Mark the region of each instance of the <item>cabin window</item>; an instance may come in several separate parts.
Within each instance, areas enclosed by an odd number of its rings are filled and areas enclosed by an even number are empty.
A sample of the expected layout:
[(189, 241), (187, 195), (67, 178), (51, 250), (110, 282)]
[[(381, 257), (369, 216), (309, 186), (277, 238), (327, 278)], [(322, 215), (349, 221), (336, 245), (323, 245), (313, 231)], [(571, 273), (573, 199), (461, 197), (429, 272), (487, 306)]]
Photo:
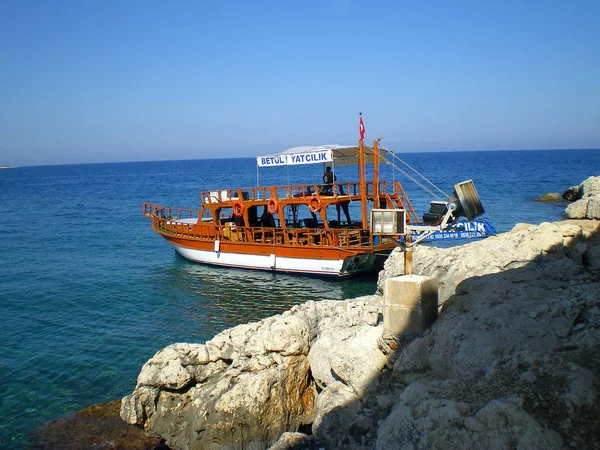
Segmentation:
[(341, 202), (335, 205), (328, 206), (327, 211), (327, 216), (330, 220), (329, 221), (329, 226), (332, 228), (340, 228), (352, 226), (352, 222), (349, 205), (351, 203), (349, 202)]
[(217, 209), (217, 216), (219, 223), (224, 224), (233, 221), (233, 212), (231, 207), (225, 207)]
[(258, 215), (258, 211), (257, 213), (258, 207), (256, 206), (250, 206), (247, 211), (248, 218), (250, 227), (256, 227), (260, 226), (259, 216)]
[(276, 213), (275, 215), (269, 214), (267, 206), (250, 206), (248, 209), (248, 217), (249, 223), (251, 227), (265, 227), (272, 228), (279, 227), (279, 221)]
[(212, 220), (212, 215), (210, 209), (203, 209), (202, 214), (200, 220), (202, 222), (211, 222)]
[(291, 228), (314, 228), (323, 227), (320, 215), (310, 211), (307, 205), (288, 205), (283, 212), (285, 219), (286, 227)]

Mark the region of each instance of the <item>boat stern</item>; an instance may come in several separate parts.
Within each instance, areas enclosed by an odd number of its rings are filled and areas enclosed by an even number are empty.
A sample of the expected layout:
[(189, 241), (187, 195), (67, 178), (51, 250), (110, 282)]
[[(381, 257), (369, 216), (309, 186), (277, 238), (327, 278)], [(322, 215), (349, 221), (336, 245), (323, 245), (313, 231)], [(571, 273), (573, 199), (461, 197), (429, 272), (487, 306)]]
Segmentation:
[(386, 259), (390, 252), (383, 253), (365, 253), (347, 257), (343, 263), (340, 275), (345, 276), (371, 272), (381, 270)]

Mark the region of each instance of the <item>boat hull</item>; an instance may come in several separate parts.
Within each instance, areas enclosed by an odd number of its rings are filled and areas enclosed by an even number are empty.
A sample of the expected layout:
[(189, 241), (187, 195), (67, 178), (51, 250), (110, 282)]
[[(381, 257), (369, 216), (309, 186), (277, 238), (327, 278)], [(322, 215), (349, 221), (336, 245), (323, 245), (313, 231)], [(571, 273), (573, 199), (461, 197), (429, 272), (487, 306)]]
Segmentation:
[(277, 248), (272, 248), (268, 254), (244, 253), (228, 250), (221, 250), (218, 242), (211, 251), (187, 247), (171, 241), (179, 255), (193, 262), (218, 266), (286, 273), (330, 277), (343, 277), (376, 271), (381, 268), (386, 255), (371, 253), (354, 254), (340, 257), (337, 251), (332, 251), (331, 254), (338, 254), (333, 260), (321, 257), (292, 257), (281, 254)]

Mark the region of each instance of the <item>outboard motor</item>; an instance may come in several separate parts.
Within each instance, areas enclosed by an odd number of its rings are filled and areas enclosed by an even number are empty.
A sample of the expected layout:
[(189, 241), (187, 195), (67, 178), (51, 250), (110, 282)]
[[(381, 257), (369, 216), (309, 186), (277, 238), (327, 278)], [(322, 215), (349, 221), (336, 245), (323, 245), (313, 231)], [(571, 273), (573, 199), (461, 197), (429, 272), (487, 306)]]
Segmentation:
[(448, 212), (448, 209), (452, 210), (452, 214), (446, 224), (451, 224), (460, 217), (466, 217), (469, 221), (481, 215), (485, 212), (476, 189), (472, 180), (468, 180), (463, 182), (455, 184), (453, 195), (448, 202), (438, 201), (434, 201), (430, 202), (430, 210), (423, 215), (423, 223), (427, 225), (435, 225), (441, 223)]
[(470, 221), (484, 213), (485, 211), (480, 200), (478, 193), (472, 180), (468, 180), (454, 185), (453, 199), (450, 202), (454, 209), (453, 214), (455, 218), (461, 217), (461, 216), (465, 217)]
[(428, 212), (423, 215), (423, 223), (428, 225), (433, 224), (440, 223), (446, 214), (448, 210), (448, 203), (440, 201), (431, 201), (430, 204), (430, 208)]

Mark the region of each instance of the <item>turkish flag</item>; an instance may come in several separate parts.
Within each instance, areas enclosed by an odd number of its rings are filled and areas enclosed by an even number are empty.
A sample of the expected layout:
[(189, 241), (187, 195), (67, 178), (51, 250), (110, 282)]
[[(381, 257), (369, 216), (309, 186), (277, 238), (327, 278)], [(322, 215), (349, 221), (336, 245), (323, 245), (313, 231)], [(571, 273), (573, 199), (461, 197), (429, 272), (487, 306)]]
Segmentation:
[(360, 139), (363, 140), (364, 138), (365, 130), (366, 132), (362, 116), (360, 116), (359, 129), (360, 135)]

